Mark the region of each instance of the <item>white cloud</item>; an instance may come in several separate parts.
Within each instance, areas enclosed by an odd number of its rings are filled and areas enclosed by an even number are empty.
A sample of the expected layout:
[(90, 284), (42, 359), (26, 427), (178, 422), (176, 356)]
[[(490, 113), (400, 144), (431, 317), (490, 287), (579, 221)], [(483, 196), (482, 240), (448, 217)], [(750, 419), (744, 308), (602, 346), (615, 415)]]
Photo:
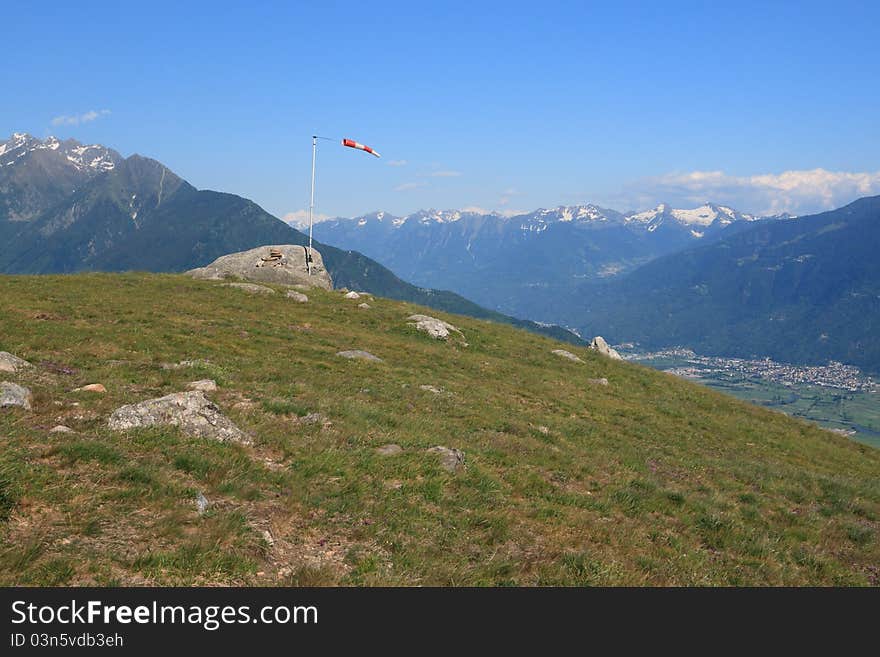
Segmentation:
[(407, 165), (409, 161), (405, 160), (391, 160), (387, 162), (388, 167), (389, 166), (396, 167), (402, 167)]
[(74, 126), (91, 122), (97, 119), (111, 114), (111, 110), (103, 109), (101, 110), (90, 110), (82, 114), (74, 115), (62, 115), (54, 117), (51, 121), (51, 126)]
[(503, 191), (501, 196), (498, 202), (500, 206), (504, 206), (509, 204), (512, 197), (521, 195), (521, 192), (515, 188), (511, 187)]
[(697, 171), (671, 174), (637, 181), (627, 185), (618, 197), (610, 200), (625, 209), (645, 209), (664, 201), (679, 206), (693, 206), (708, 201), (729, 205), (739, 210), (759, 214), (773, 214), (783, 212), (802, 215), (840, 207), (860, 197), (880, 193), (880, 172), (835, 172), (818, 168), (811, 170), (792, 170), (783, 172), (742, 176), (729, 175), (722, 171)]
[(462, 174), (462, 172), (453, 170), (444, 170), (442, 171), (436, 171), (429, 174), (432, 177), (438, 177), (442, 178), (453, 177), (460, 177)]
[(417, 182), (407, 182), (399, 185), (393, 188), (393, 191), (398, 192), (408, 191), (424, 187), (427, 185), (425, 183)]
[[(306, 209), (286, 213), (282, 218), (283, 221), (296, 228), (308, 227), (308, 210)], [(329, 215), (318, 213), (313, 213), (313, 223), (319, 223), (334, 218)]]

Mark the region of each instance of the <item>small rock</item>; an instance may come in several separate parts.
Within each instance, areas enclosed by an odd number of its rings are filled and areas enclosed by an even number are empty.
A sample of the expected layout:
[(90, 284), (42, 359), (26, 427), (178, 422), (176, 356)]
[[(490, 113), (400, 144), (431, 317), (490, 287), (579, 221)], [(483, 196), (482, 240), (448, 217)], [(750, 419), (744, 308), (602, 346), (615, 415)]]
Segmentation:
[(366, 351), (360, 350), (344, 350), (346, 351), (341, 351), (336, 354), (338, 356), (349, 359), (359, 359), (377, 362), (382, 362), (382, 359), (377, 357)]
[(395, 444), (386, 444), (376, 449), (377, 454), (384, 456), (394, 456), (403, 453), (403, 449), (399, 445)]
[(107, 392), (105, 386), (96, 382), (95, 384), (89, 384), (73, 390), (73, 392), (91, 392), (96, 393), (103, 394)]
[(409, 321), (414, 322), (417, 330), (425, 332), (431, 337), (435, 339), (447, 339), (451, 331), (457, 332), (462, 337), (461, 331), (454, 326), (442, 320), (424, 315), (416, 314), (408, 317)]
[(453, 473), (457, 472), (465, 467), (465, 456), (463, 451), (456, 449), (452, 449), (442, 446), (437, 446), (427, 449), (427, 451), (438, 455), (440, 459), (440, 463), (443, 468), (449, 472)]
[(609, 382), (607, 378), (604, 377), (600, 378), (594, 378), (588, 379), (588, 383), (596, 385), (608, 386)]
[(240, 289), (250, 293), (261, 294), (275, 294), (275, 290), (271, 288), (261, 285), (250, 283), (244, 283), (236, 282), (234, 283), (228, 283), (223, 286)]
[(622, 360), (622, 358), (618, 352), (609, 346), (602, 336), (595, 336), (591, 342), (589, 348), (595, 350), (600, 354), (616, 360)]
[(363, 309), (369, 309), (372, 307), (367, 303), (360, 303), (362, 304), (358, 304), (358, 308)]
[(218, 386), (214, 380), (208, 379), (204, 379), (202, 380), (194, 381), (187, 384), (187, 388), (190, 390), (196, 390), (206, 392), (211, 392), (216, 391)]
[(262, 530), (262, 536), (270, 548), (274, 547), (275, 542), (273, 537), (271, 533), (267, 530)]
[(198, 359), (194, 360), (184, 360), (177, 363), (162, 363), (160, 367), (164, 370), (174, 370), (209, 365), (210, 361), (203, 359)]
[(550, 431), (548, 427), (542, 425), (538, 425), (540, 426), (537, 426), (537, 429), (541, 434), (545, 435), (549, 435)]
[(11, 382), (0, 382), (0, 408), (17, 406), (29, 410), (33, 409), (31, 404), (32, 398), (31, 391), (27, 388)]
[(360, 298), (360, 294), (354, 291), (350, 291), (344, 295), (344, 298), (349, 299), (358, 299)]
[(24, 368), (32, 367), (31, 363), (17, 357), (10, 353), (4, 351), (0, 351), (0, 372), (5, 372), (14, 373)]
[(64, 425), (58, 425), (50, 429), (49, 433), (75, 433), (72, 429)]
[(568, 351), (561, 349), (556, 349), (551, 352), (556, 355), (570, 360), (576, 362), (584, 362), (579, 357), (572, 353)]
[(220, 412), (219, 408), (205, 396), (202, 391), (193, 391), (172, 394), (134, 404), (123, 406), (114, 411), (109, 420), (109, 428), (113, 430), (122, 430), (163, 425), (177, 426), (187, 435), (227, 442), (251, 443), (249, 437)]
[(199, 491), (196, 496), (195, 501), (196, 507), (199, 515), (203, 515), (210, 507), (210, 501), (205, 497), (201, 491)]
[(420, 389), (426, 391), (436, 394), (443, 394), (444, 390), (442, 388), (438, 388), (434, 386), (425, 384), (427, 385), (419, 385)]
[(316, 412), (313, 412), (306, 415), (296, 417), (293, 421), (297, 424), (308, 424), (325, 423), (326, 417), (320, 413)]
[(286, 297), (291, 299), (299, 303), (304, 303), (308, 302), (308, 297), (304, 294), (295, 290), (287, 290)]

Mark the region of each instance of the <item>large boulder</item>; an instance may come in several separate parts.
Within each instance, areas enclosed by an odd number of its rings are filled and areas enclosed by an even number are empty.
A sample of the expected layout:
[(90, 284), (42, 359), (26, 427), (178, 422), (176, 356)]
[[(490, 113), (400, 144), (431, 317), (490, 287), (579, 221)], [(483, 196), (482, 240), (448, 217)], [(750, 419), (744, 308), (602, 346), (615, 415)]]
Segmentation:
[(452, 331), (463, 337), (461, 331), (449, 323), (433, 317), (419, 314), (415, 314), (406, 318), (412, 323), (414, 323), (416, 329), (426, 333), (431, 337), (435, 339), (447, 339)]
[(32, 396), (29, 389), (11, 382), (0, 382), (0, 408), (7, 407), (20, 407), (30, 411), (32, 407), (31, 404)]
[(32, 367), (30, 363), (10, 353), (4, 351), (0, 351), (0, 371), (14, 373), (25, 368)]
[(193, 391), (170, 394), (162, 397), (120, 407), (111, 416), (108, 423), (111, 430), (122, 430), (163, 425), (177, 426), (185, 433), (192, 436), (217, 440), (223, 442), (250, 443), (246, 434), (220, 412), (219, 408), (206, 397), (202, 391)]
[(607, 357), (617, 360), (622, 360), (622, 358), (618, 352), (609, 346), (602, 336), (595, 336), (590, 345), (590, 348)]
[(321, 255), (317, 250), (312, 249), (312, 276), (309, 275), (306, 261), (307, 247), (287, 244), (258, 247), (250, 250), (225, 255), (206, 266), (188, 271), (187, 274), (197, 279), (220, 280), (228, 278), (239, 278), (247, 280), (282, 285), (301, 285), (326, 289), (332, 289), (332, 280), (324, 265)]

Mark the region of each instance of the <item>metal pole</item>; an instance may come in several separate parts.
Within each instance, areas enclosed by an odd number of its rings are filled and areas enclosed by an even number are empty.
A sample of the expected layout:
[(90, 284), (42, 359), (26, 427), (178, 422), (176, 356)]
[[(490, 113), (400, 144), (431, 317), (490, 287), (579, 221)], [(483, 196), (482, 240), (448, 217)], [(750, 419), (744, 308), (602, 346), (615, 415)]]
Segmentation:
[(312, 135), (313, 145), (312, 163), (311, 178), (311, 189), (309, 211), (309, 243), (307, 263), (308, 270), (308, 274), (312, 276), (312, 245), (313, 223), (313, 217), (315, 186), (316, 151), (317, 140), (317, 136)]

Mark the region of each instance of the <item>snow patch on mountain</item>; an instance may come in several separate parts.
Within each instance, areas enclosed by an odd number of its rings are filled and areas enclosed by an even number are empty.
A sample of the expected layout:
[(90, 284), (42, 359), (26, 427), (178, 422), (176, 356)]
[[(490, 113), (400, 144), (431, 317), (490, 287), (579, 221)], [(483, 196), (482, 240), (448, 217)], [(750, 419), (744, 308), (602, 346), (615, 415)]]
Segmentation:
[(65, 158), (68, 163), (81, 171), (89, 170), (100, 173), (114, 169), (117, 157), (114, 152), (98, 144), (84, 146), (73, 140), (67, 140), (63, 142), (53, 136), (41, 140), (26, 133), (14, 133), (10, 139), (0, 144), (0, 156), (8, 155), (12, 157), (0, 166), (9, 166), (14, 164), (31, 153), (43, 150), (56, 151)]

